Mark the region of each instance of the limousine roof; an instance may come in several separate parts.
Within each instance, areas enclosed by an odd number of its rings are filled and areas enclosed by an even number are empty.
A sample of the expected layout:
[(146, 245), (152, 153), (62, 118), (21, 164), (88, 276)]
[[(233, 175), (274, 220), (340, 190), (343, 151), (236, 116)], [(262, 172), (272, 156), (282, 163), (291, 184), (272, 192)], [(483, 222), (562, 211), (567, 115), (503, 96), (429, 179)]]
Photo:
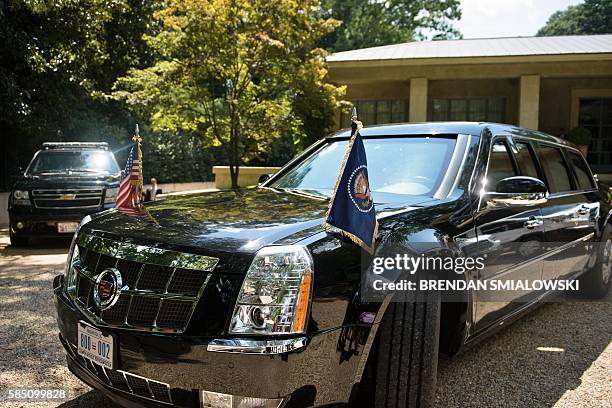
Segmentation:
[[(573, 146), (572, 144), (563, 139), (540, 132), (511, 125), (487, 122), (425, 122), (421, 123), (408, 123), (368, 126), (365, 126), (360, 132), (361, 135), (366, 137), (387, 136), (416, 135), (457, 134), (468, 134), (476, 136), (480, 136), (483, 130), (487, 128), (495, 134), (511, 134), (517, 136), (523, 136), (538, 140), (547, 141), (564, 145)], [(343, 129), (329, 136), (332, 137), (350, 137), (350, 129)]]

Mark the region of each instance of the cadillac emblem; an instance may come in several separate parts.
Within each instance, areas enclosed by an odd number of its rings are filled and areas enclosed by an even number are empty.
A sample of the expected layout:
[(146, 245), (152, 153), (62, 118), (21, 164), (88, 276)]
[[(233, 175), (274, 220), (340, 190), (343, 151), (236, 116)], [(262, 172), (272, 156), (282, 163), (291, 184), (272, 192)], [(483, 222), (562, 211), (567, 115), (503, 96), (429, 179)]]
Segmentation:
[(111, 307), (116, 303), (121, 293), (122, 286), (122, 279), (120, 271), (114, 268), (109, 268), (102, 271), (95, 279), (95, 284), (93, 294), (94, 302), (98, 309), (102, 311)]

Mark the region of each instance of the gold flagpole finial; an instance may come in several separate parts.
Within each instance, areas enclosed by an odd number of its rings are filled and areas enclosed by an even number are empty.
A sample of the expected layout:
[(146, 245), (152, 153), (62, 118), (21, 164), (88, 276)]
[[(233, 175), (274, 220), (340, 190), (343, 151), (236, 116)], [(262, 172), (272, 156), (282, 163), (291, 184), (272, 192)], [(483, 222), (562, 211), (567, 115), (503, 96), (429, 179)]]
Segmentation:
[(138, 124), (136, 124), (135, 133), (132, 138), (133, 141), (136, 142), (140, 143), (142, 139), (141, 138), (139, 134), (139, 128)]
[(362, 122), (358, 120), (357, 111), (356, 107), (353, 107), (351, 115), (351, 120), (352, 124), (351, 125), (352, 131), (352, 135), (354, 135), (358, 132), (363, 128), (363, 124)]

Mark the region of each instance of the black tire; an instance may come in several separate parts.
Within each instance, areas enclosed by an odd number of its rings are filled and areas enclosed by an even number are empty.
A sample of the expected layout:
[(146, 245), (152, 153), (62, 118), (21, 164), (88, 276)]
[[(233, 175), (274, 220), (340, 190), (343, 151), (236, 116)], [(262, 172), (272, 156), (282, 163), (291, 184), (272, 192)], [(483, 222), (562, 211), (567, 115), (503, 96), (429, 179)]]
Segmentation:
[(12, 247), (23, 247), (28, 246), (29, 241), (27, 237), (21, 237), (15, 236), (10, 228), (9, 229), (9, 233), (10, 243)]
[(386, 311), (377, 334), (377, 346), (372, 351), (375, 358), (370, 360), (375, 370), (373, 374), (373, 406), (384, 408), (423, 407), (433, 407), (435, 400), (440, 329), (440, 293), (431, 293), (425, 302), (401, 302), (391, 303)]
[(612, 276), (612, 227), (607, 224), (603, 232), (601, 241), (596, 249), (598, 251), (596, 264), (591, 269), (579, 278), (579, 290), (582, 297), (593, 299), (599, 299), (604, 297), (608, 293)]

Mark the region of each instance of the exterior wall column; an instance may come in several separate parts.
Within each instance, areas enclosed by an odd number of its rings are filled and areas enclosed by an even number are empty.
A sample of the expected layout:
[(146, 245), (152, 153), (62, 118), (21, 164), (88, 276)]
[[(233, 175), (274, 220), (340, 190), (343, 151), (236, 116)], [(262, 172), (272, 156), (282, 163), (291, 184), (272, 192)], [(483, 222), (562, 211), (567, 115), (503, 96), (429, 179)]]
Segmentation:
[(524, 75), (520, 77), (519, 118), (519, 126), (522, 127), (537, 130), (539, 126), (539, 112), (540, 90), (540, 75)]
[(428, 85), (428, 78), (411, 78), (410, 83), (409, 112), (409, 122), (423, 122), (427, 121)]

